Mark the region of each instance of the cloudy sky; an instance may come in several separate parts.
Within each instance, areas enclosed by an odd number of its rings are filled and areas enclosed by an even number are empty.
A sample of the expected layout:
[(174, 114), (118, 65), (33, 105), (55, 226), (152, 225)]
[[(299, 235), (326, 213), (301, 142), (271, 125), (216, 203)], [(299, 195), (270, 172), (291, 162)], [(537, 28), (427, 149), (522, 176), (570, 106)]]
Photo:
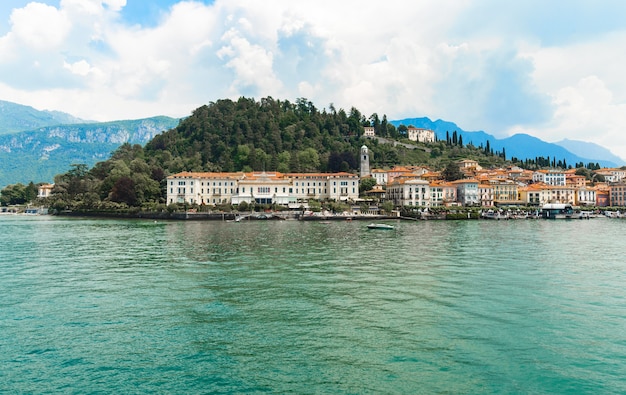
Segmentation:
[(185, 116), (200, 105), (223, 98), (264, 97), (292, 100), (304, 96), (321, 109), (332, 103), (338, 108), (358, 108), (364, 115), (386, 114), (389, 120), (423, 116), (455, 122), (464, 130), (484, 130), (501, 138), (521, 131), (551, 142), (566, 138), (596, 142), (626, 159), (626, 77), (626, 1), (534, 0), (392, 0), (365, 2), (358, 0), (217, 0), (213, 1), (145, 0), (0, 0), (0, 99), (50, 110), (60, 110), (85, 119), (101, 121), (142, 118), (156, 115)]

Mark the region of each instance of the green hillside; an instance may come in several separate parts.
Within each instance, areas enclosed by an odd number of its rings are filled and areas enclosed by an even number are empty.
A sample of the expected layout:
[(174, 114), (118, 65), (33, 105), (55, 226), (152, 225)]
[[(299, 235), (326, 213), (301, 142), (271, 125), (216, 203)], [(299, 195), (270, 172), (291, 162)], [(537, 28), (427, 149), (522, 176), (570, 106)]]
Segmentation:
[(43, 127), (36, 130), (11, 134), (0, 135), (0, 186), (17, 183), (40, 182), (53, 182), (54, 176), (68, 170), (71, 164), (84, 164), (90, 167), (100, 161), (107, 160), (113, 151), (126, 142), (143, 145), (156, 135), (177, 125), (180, 120), (167, 117), (154, 117), (146, 119), (87, 124), (59, 125)]
[[(58, 209), (93, 209), (106, 210), (130, 206), (151, 209), (165, 201), (165, 176), (183, 171), (227, 171), (334, 172), (342, 171), (357, 172), (360, 147), (365, 144), (370, 148), (371, 167), (390, 167), (396, 165), (428, 165), (441, 170), (452, 160), (471, 157), (486, 166), (504, 164), (504, 159), (479, 147), (465, 146), (460, 142), (441, 141), (425, 145), (403, 139), (402, 128), (397, 128), (375, 114), (367, 118), (354, 107), (348, 113), (342, 109), (319, 110), (307, 99), (299, 99), (294, 103), (269, 98), (258, 100), (242, 98), (236, 101), (222, 100), (200, 107), (173, 129), (157, 135), (144, 147), (127, 143), (119, 147), (108, 160), (98, 163), (90, 170), (87, 165), (77, 164), (68, 172), (55, 177), (56, 188), (53, 206)], [(370, 139), (363, 137), (364, 125), (373, 125), (378, 138)]]

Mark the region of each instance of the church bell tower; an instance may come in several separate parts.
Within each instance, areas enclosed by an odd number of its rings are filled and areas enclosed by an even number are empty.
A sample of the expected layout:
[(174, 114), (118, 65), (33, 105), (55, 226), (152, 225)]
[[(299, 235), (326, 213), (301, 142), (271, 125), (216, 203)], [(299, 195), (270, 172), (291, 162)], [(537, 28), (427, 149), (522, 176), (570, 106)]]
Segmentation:
[(370, 170), (369, 157), (369, 153), (368, 148), (365, 144), (361, 147), (360, 156), (360, 176), (361, 178), (368, 177), (371, 175)]

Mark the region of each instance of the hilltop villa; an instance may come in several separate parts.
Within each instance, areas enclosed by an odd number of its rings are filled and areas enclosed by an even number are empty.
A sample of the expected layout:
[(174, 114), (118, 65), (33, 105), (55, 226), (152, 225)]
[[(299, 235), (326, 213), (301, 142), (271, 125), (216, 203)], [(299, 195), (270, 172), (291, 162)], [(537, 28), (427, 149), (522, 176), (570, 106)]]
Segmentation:
[(435, 141), (435, 132), (432, 130), (421, 128), (412, 127), (412, 126), (407, 128), (407, 133), (408, 139), (413, 141), (425, 143), (431, 143)]

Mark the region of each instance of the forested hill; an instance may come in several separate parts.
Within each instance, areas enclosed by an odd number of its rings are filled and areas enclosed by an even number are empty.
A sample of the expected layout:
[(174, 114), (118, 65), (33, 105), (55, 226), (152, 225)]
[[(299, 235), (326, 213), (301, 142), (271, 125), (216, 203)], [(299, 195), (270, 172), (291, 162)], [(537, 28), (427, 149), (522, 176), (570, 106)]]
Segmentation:
[[(376, 114), (367, 118), (354, 107), (348, 113), (342, 109), (337, 110), (331, 105), (329, 110), (319, 110), (307, 99), (299, 99), (294, 103), (268, 98), (257, 101), (245, 97), (235, 101), (225, 99), (200, 107), (175, 127), (154, 137), (144, 147), (127, 143), (120, 146), (107, 161), (97, 163), (91, 170), (84, 164), (75, 164), (71, 170), (55, 177), (55, 187), (49, 205), (58, 210), (88, 209), (107, 210), (130, 206), (159, 210), (165, 199), (166, 176), (183, 171), (222, 171), (337, 172), (341, 171), (358, 172), (360, 147), (367, 144), (370, 152), (370, 164), (373, 168), (411, 164), (426, 164), (441, 169), (452, 160), (463, 158), (474, 158), (485, 166), (502, 165), (505, 159), (478, 147), (464, 146), (460, 143), (441, 141), (426, 145), (403, 140), (398, 129)], [(375, 127), (377, 138), (363, 138), (364, 126)]]
[[(294, 172), (323, 171), (354, 171), (358, 169), (359, 148), (367, 141), (362, 137), (363, 126), (372, 120), (378, 135), (396, 137), (396, 128), (375, 114), (368, 119), (354, 107), (348, 113), (342, 109), (319, 110), (309, 101), (299, 98), (295, 103), (268, 98), (257, 100), (242, 97), (238, 101), (222, 100), (198, 108), (176, 128), (155, 137), (145, 147), (147, 155), (159, 158), (161, 163), (169, 172), (186, 171), (267, 171)], [(427, 160), (424, 151), (413, 150), (368, 140), (367, 144), (372, 152), (372, 165), (379, 166)]]

